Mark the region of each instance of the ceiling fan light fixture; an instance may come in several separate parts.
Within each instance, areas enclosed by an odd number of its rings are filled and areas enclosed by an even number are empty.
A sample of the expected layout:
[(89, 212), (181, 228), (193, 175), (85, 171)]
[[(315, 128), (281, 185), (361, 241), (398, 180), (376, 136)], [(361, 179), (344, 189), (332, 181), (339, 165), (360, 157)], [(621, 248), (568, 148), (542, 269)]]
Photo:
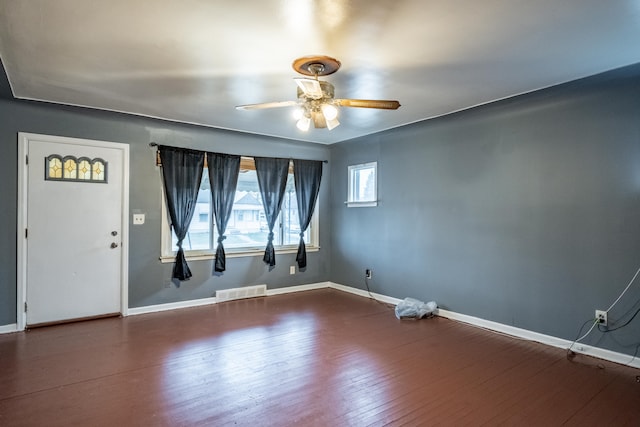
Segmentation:
[(294, 119), (296, 120), (300, 120), (304, 115), (304, 111), (302, 107), (298, 107), (294, 109), (292, 114)]
[(326, 103), (321, 106), (321, 108), (322, 112), (326, 120), (329, 121), (336, 119), (338, 114), (338, 110), (335, 106), (331, 104)]
[(311, 120), (309, 117), (303, 116), (298, 120), (296, 125), (298, 129), (304, 132), (308, 131), (310, 127)]
[(335, 118), (333, 119), (327, 119), (326, 121), (327, 129), (330, 130), (331, 130), (338, 126), (341, 123)]

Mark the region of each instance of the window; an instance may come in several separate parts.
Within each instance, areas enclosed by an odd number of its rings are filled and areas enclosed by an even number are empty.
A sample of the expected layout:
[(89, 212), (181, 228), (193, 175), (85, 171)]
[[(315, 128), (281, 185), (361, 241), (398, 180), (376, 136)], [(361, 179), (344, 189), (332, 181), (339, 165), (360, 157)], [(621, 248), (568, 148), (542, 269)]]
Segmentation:
[(85, 182), (94, 182), (107, 183), (106, 176), (106, 172), (107, 162), (99, 158), (91, 159), (86, 157), (64, 156), (53, 154), (45, 157), (45, 180), (56, 181)]
[[(269, 231), (263, 207), (256, 174), (253, 164), (253, 159), (243, 157), (232, 211), (225, 233), (224, 247), (227, 255), (253, 253), (261, 255), (266, 247)], [(187, 257), (211, 258), (215, 252), (218, 237), (214, 216), (212, 212), (210, 186), (207, 168), (205, 168), (197, 200), (196, 210), (183, 244), (183, 248)], [(274, 227), (274, 245), (277, 251), (297, 251), (300, 229), (293, 171), (290, 170), (280, 214)], [(177, 238), (170, 228), (166, 204), (163, 210), (163, 246), (162, 253), (163, 259), (173, 261), (177, 247)], [(317, 248), (317, 213), (305, 233), (305, 243), (310, 250)]]
[(366, 164), (353, 165), (348, 167), (348, 192), (347, 207), (360, 207), (377, 206), (377, 162), (364, 163)]

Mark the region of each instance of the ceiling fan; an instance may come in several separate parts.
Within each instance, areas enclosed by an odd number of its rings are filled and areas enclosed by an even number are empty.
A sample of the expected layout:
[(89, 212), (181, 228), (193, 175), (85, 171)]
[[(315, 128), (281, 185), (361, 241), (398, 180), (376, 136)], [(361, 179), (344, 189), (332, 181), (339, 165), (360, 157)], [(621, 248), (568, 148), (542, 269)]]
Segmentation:
[(340, 68), (341, 64), (338, 60), (327, 56), (305, 56), (295, 60), (292, 65), (293, 69), (300, 74), (311, 77), (294, 78), (298, 86), (297, 91), (297, 101), (285, 101), (261, 103), (236, 106), (237, 110), (248, 110), (298, 106), (293, 115), (297, 120), (297, 128), (306, 132), (310, 127), (312, 121), (315, 128), (327, 128), (331, 130), (340, 124), (337, 118), (338, 114), (337, 106), (396, 110), (401, 104), (396, 100), (334, 99), (334, 86), (326, 81), (319, 80), (318, 77), (333, 74)]

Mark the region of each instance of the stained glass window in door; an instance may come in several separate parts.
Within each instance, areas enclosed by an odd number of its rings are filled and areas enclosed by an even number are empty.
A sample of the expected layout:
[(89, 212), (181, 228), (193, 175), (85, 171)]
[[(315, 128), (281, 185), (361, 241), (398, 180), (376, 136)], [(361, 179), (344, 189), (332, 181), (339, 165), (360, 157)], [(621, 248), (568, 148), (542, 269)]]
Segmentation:
[(99, 181), (106, 182), (106, 162), (101, 159), (97, 158), (93, 160), (93, 168), (92, 181)]
[(53, 154), (45, 157), (45, 180), (80, 182), (107, 183), (107, 175), (108, 163), (103, 159), (99, 158), (91, 159), (87, 157), (76, 157), (71, 155), (63, 156), (57, 154)]
[(45, 169), (45, 175), (46, 179), (62, 179), (62, 157), (55, 155), (51, 155), (46, 158)]
[(74, 157), (68, 156), (63, 159), (64, 164), (63, 165), (63, 178), (73, 180), (77, 179), (77, 161)]
[(91, 180), (92, 165), (90, 159), (85, 157), (78, 158), (78, 180)]

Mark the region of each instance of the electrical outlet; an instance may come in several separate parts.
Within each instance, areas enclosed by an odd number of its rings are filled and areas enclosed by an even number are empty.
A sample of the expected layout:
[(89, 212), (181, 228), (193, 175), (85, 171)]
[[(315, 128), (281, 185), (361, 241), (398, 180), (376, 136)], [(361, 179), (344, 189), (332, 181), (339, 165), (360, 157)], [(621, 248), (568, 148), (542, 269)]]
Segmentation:
[(371, 279), (372, 277), (372, 270), (370, 269), (366, 269), (365, 272), (365, 278), (367, 279)]
[(604, 326), (607, 326), (608, 319), (607, 316), (607, 311), (597, 310), (595, 310), (595, 315), (597, 320), (598, 318), (598, 323)]
[(133, 214), (133, 224), (136, 225), (141, 225), (145, 223), (145, 214)]

